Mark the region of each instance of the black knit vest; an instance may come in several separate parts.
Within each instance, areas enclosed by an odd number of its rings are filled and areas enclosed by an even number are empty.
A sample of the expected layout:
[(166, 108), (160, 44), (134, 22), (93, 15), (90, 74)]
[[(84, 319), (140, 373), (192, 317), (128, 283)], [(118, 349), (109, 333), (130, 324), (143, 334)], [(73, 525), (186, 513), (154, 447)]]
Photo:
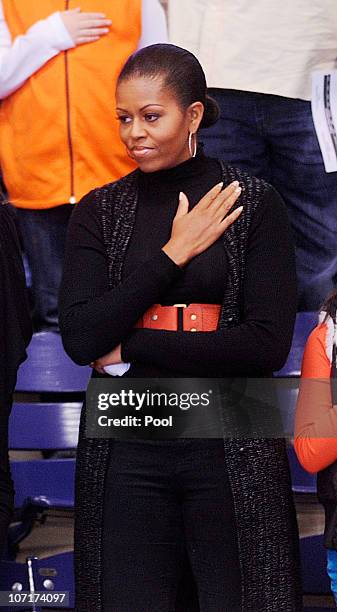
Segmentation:
[[(224, 439), (226, 468), (230, 482), (234, 501), (241, 571), (242, 593), (242, 612), (298, 612), (302, 610), (298, 555), (298, 538), (295, 514), (292, 498), (289, 470), (283, 440), (267, 439)], [(80, 612), (103, 612), (102, 595), (102, 551), (104, 482), (113, 440), (85, 439), (85, 414), (83, 410), (81, 421), (77, 461), (77, 477), (76, 488), (77, 508), (75, 526), (75, 568), (77, 597), (76, 610)], [(221, 165), (224, 185), (238, 179), (243, 190), (240, 201), (244, 208), (239, 218), (223, 235), (223, 243), (228, 262), (228, 279), (221, 311), (219, 328), (227, 328), (240, 324), (242, 293), (249, 227), (255, 210), (269, 185), (235, 168)], [(102, 229), (109, 265), (110, 289), (121, 283), (124, 259), (134, 226), (138, 197), (138, 184), (139, 172), (135, 171), (117, 182), (106, 186), (96, 191), (96, 201), (102, 224)], [(176, 610), (183, 612), (197, 612), (199, 606), (195, 603), (177, 602)]]

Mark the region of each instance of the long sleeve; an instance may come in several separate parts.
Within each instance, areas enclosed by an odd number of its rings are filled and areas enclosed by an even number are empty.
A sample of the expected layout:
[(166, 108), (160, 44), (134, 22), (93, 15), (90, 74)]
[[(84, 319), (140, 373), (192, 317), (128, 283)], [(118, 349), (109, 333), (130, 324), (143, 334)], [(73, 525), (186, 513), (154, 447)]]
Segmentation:
[(159, 302), (171, 284), (183, 272), (160, 248), (155, 255), (139, 266), (115, 288), (110, 291), (108, 283), (108, 267), (101, 228), (95, 205), (95, 198), (93, 192), (83, 198), (74, 211), (69, 226), (62, 284), (59, 303), (60, 315), (59, 322), (65, 349), (71, 358), (80, 365), (85, 365), (109, 352), (123, 340), (140, 317), (153, 303)]
[(303, 357), (300, 389), (296, 408), (295, 431), (295, 440), (294, 444), (296, 453), (301, 464), (307, 471), (314, 473), (323, 469), (337, 460), (337, 409), (332, 404), (330, 377), (331, 365), (326, 353), (326, 324), (321, 324), (313, 330), (307, 341)]
[(165, 13), (163, 7), (160, 5), (159, 0), (142, 0), (142, 32), (140, 40), (139, 39), (138, 49), (157, 43), (168, 43), (168, 34)]
[(214, 332), (177, 332), (150, 330), (134, 330), (122, 345), (122, 356), (124, 361), (134, 361), (165, 368), (187, 375), (199, 376), (234, 375), (258, 375), (262, 372), (270, 372), (280, 369), (284, 363), (290, 348), (296, 311), (296, 286), (294, 252), (289, 224), (284, 205), (276, 192), (270, 187), (263, 201), (255, 213), (248, 242), (247, 263), (243, 291), (243, 310), (242, 323), (235, 327)]
[(2, 4), (0, 0), (0, 99), (4, 99), (23, 85), (25, 81), (29, 78), (52, 58), (62, 51), (74, 47), (73, 41), (63, 23), (59, 12), (55, 12), (47, 18), (39, 21), (29, 28), (25, 34), (16, 37), (13, 42), (4, 16)]

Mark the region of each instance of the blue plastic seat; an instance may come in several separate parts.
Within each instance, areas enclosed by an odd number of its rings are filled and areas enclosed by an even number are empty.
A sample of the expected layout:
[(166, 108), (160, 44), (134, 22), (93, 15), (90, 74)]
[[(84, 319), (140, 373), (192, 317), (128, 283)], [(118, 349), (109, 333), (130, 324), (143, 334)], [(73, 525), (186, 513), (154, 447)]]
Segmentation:
[(13, 406), (9, 424), (9, 444), (11, 449), (30, 450), (39, 449), (61, 449), (65, 450), (69, 449), (73, 449), (77, 447), (79, 422), (82, 403), (76, 402), (48, 403), (30, 403), (24, 402), (20, 403), (16, 402)]
[(91, 372), (91, 367), (82, 367), (73, 363), (64, 351), (60, 335), (53, 332), (42, 332), (34, 334), (28, 349), (28, 359), (19, 367), (16, 390), (18, 392), (53, 393), (83, 393), (86, 389)]
[(21, 508), (27, 500), (36, 504), (38, 500), (42, 500), (42, 507), (65, 508), (73, 508), (74, 504), (74, 489), (75, 459), (71, 458), (59, 459), (47, 459), (24, 461), (11, 461), (11, 472), (15, 487), (15, 508)]

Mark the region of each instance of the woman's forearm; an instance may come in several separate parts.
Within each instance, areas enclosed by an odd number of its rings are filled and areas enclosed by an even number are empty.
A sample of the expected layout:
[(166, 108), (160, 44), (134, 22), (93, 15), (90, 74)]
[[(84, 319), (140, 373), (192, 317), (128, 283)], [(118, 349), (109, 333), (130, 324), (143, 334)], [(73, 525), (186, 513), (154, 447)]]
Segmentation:
[(99, 220), (95, 214), (94, 195), (88, 194), (75, 210), (70, 222), (59, 303), (60, 314), (59, 320), (64, 346), (70, 357), (81, 365), (88, 364), (108, 353), (126, 337), (137, 321), (152, 304), (160, 301), (176, 278), (180, 278), (181, 270), (161, 249), (147, 261), (138, 267), (115, 288), (109, 289), (107, 258)]

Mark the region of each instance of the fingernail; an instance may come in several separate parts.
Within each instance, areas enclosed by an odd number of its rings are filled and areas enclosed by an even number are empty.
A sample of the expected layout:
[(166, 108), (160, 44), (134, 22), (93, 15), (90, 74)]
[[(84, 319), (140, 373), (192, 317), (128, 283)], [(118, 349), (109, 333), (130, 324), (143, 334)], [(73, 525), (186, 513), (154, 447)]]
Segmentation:
[(237, 213), (241, 213), (243, 209), (243, 206), (241, 206), (237, 208), (236, 211)]
[(222, 189), (222, 188), (224, 184), (225, 183), (221, 182), (217, 185), (216, 186), (216, 187)]
[(180, 192), (179, 195), (179, 200), (180, 202), (184, 194), (184, 192)]
[(235, 180), (237, 181), (232, 182), (232, 186), (234, 187), (238, 187), (239, 185), (239, 181)]
[(242, 188), (240, 187), (238, 187), (236, 188), (234, 193), (236, 194), (240, 194), (242, 192)]

